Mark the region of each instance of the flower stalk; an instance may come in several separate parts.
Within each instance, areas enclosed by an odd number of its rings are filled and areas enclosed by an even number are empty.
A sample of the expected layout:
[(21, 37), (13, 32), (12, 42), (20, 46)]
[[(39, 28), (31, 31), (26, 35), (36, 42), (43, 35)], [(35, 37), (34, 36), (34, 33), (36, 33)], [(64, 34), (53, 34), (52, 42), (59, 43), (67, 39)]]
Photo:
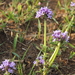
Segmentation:
[[(44, 61), (46, 58), (46, 20), (44, 20)], [(46, 62), (44, 62), (43, 69), (43, 75), (46, 75)]]
[[(36, 17), (34, 18), (39, 18), (45, 15), (47, 18), (52, 19), (53, 14), (52, 10), (47, 8), (48, 7), (41, 7), (36, 13)], [(46, 66), (46, 47), (47, 49), (46, 44), (46, 20), (44, 18), (44, 39), (43, 52), (43, 56), (45, 63), (44, 61), (43, 68), (43, 75), (47, 75), (47, 73), (46, 69), (47, 71)]]
[(58, 47), (56, 47), (54, 52), (49, 60), (49, 66), (50, 68), (55, 59), (60, 49), (60, 47), (61, 43), (59, 42), (57, 46)]

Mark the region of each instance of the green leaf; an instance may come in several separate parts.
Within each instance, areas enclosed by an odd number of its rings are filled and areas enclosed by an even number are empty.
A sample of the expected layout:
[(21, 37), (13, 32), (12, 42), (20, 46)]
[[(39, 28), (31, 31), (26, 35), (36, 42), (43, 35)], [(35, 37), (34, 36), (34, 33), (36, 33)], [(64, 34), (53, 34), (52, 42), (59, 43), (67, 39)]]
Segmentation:
[(6, 42), (2, 42), (4, 43), (0, 44), (0, 46), (4, 44)]
[(57, 42), (50, 42), (50, 44), (57, 45), (59, 43)]
[(20, 57), (17, 53), (13, 52), (12, 53), (12, 54), (18, 57), (19, 59)]
[(19, 3), (17, 7), (18, 11), (19, 12), (20, 12), (22, 8), (22, 5), (20, 4)]
[(75, 46), (70, 43), (67, 44), (73, 48), (75, 48)]
[(16, 48), (18, 36), (18, 33), (16, 33), (16, 36), (15, 36), (13, 45), (14, 51)]
[(74, 57), (75, 56), (75, 52), (71, 52), (69, 58), (70, 59)]
[(37, 74), (33, 71), (32, 75), (36, 75)]

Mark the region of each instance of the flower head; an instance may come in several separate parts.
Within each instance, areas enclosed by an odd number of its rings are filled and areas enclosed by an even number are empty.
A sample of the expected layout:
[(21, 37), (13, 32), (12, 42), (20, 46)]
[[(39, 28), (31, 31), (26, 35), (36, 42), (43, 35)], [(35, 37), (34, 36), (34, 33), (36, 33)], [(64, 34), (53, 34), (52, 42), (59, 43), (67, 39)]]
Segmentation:
[(70, 6), (74, 7), (75, 5), (75, 3), (73, 2), (71, 2)]
[(68, 32), (64, 31), (66, 32), (61, 32), (61, 30), (57, 30), (55, 31), (54, 31), (52, 35), (53, 37), (53, 41), (64, 41), (68, 42), (69, 39)]
[(36, 18), (38, 18), (42, 16), (43, 15), (47, 15), (47, 17), (51, 19), (53, 15), (53, 14), (52, 10), (47, 8), (48, 7), (42, 7), (39, 9), (40, 10), (36, 12)]
[(13, 62), (8, 61), (10, 60), (5, 59), (5, 62), (4, 60), (0, 66), (0, 70), (1, 68), (3, 72), (4, 70), (10, 72), (8, 73), (13, 73), (16, 68), (15, 65), (17, 65)]
[(33, 63), (34, 65), (38, 65), (38, 63), (43, 64), (44, 64), (45, 61), (44, 60), (42, 56), (38, 56), (40, 57), (37, 57), (35, 61)]

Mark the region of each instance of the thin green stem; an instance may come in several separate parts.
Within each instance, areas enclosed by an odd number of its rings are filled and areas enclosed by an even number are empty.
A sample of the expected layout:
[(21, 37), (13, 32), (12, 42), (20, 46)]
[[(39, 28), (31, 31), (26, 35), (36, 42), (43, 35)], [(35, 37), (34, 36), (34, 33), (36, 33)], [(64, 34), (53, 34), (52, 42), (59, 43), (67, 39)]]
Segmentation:
[(44, 46), (46, 46), (46, 20), (44, 20)]
[(31, 74), (33, 70), (35, 65), (33, 65), (28, 75), (32, 75)]

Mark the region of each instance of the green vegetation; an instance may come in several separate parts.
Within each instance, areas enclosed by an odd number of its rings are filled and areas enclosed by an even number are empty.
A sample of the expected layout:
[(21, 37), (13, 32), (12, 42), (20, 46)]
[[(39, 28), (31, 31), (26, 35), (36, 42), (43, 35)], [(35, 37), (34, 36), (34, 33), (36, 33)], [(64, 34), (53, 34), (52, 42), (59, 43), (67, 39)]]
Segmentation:
[[(33, 62), (33, 66), (32, 66), (28, 75), (46, 75), (49, 73), (51, 68), (54, 68), (58, 70), (62, 74), (58, 67), (59, 67), (59, 64), (55, 61), (58, 55), (59, 58), (62, 53), (62, 51), (65, 51), (67, 49), (68, 45), (73, 48), (75, 48), (74, 44), (73, 46), (69, 41), (71, 32), (75, 32), (75, 4), (73, 7), (71, 4), (71, 0), (64, 0), (63, 6), (58, 0), (57, 8), (58, 7), (60, 11), (64, 11), (64, 13), (62, 17), (63, 22), (59, 22), (56, 17), (57, 12), (52, 10), (48, 8), (48, 2), (44, 0), (43, 1), (41, 0), (12, 0), (11, 3), (6, 5), (5, 10), (0, 10), (0, 31), (4, 31), (5, 33), (5, 30), (9, 30), (11, 32), (10, 36), (13, 37), (12, 47), (13, 47), (11, 54), (13, 55), (12, 58), (13, 62), (14, 61), (17, 59), (16, 64), (16, 69), (17, 67), (16, 73), (18, 73), (20, 75), (26, 75), (22, 72), (25, 70), (26, 66), (23, 62), (24, 62), (26, 56), (28, 51), (33, 43), (26, 47), (28, 48), (24, 50), (26, 51), (21, 56), (16, 53), (17, 52), (18, 52), (17, 48), (17, 44), (20, 43), (24, 45), (25, 47), (25, 44), (23, 44), (23, 41), (27, 39), (24, 38), (27, 36), (30, 27), (32, 23), (36, 22), (37, 28), (36, 27), (37, 33), (33, 38), (36, 38), (38, 40), (41, 36), (41, 34), (44, 38), (42, 39), (43, 41), (42, 45), (40, 42), (39, 48), (35, 43), (34, 45), (39, 51), (36, 58)], [(48, 21), (51, 21), (59, 25), (56, 29), (52, 31), (47, 40), (48, 26), (47, 28)], [(69, 55), (68, 59), (71, 59), (75, 56), (75, 52), (73, 51), (71, 51)], [(47, 6), (43, 7), (42, 8), (42, 4), (45, 2)], [(1, 47), (5, 42), (1, 44), (0, 45)], [(2, 3), (4, 3), (0, 0), (0, 4)], [(1, 52), (0, 54), (2, 54), (5, 52)], [(21, 29), (21, 26), (25, 26), (23, 27)], [(36, 67), (38, 68), (37, 70), (35, 69)], [(3, 75), (7, 75), (6, 73)], [(10, 72), (9, 75), (11, 75)], [(35, 33), (34, 30), (33, 32)], [(31, 38), (30, 40), (32, 41)]]

